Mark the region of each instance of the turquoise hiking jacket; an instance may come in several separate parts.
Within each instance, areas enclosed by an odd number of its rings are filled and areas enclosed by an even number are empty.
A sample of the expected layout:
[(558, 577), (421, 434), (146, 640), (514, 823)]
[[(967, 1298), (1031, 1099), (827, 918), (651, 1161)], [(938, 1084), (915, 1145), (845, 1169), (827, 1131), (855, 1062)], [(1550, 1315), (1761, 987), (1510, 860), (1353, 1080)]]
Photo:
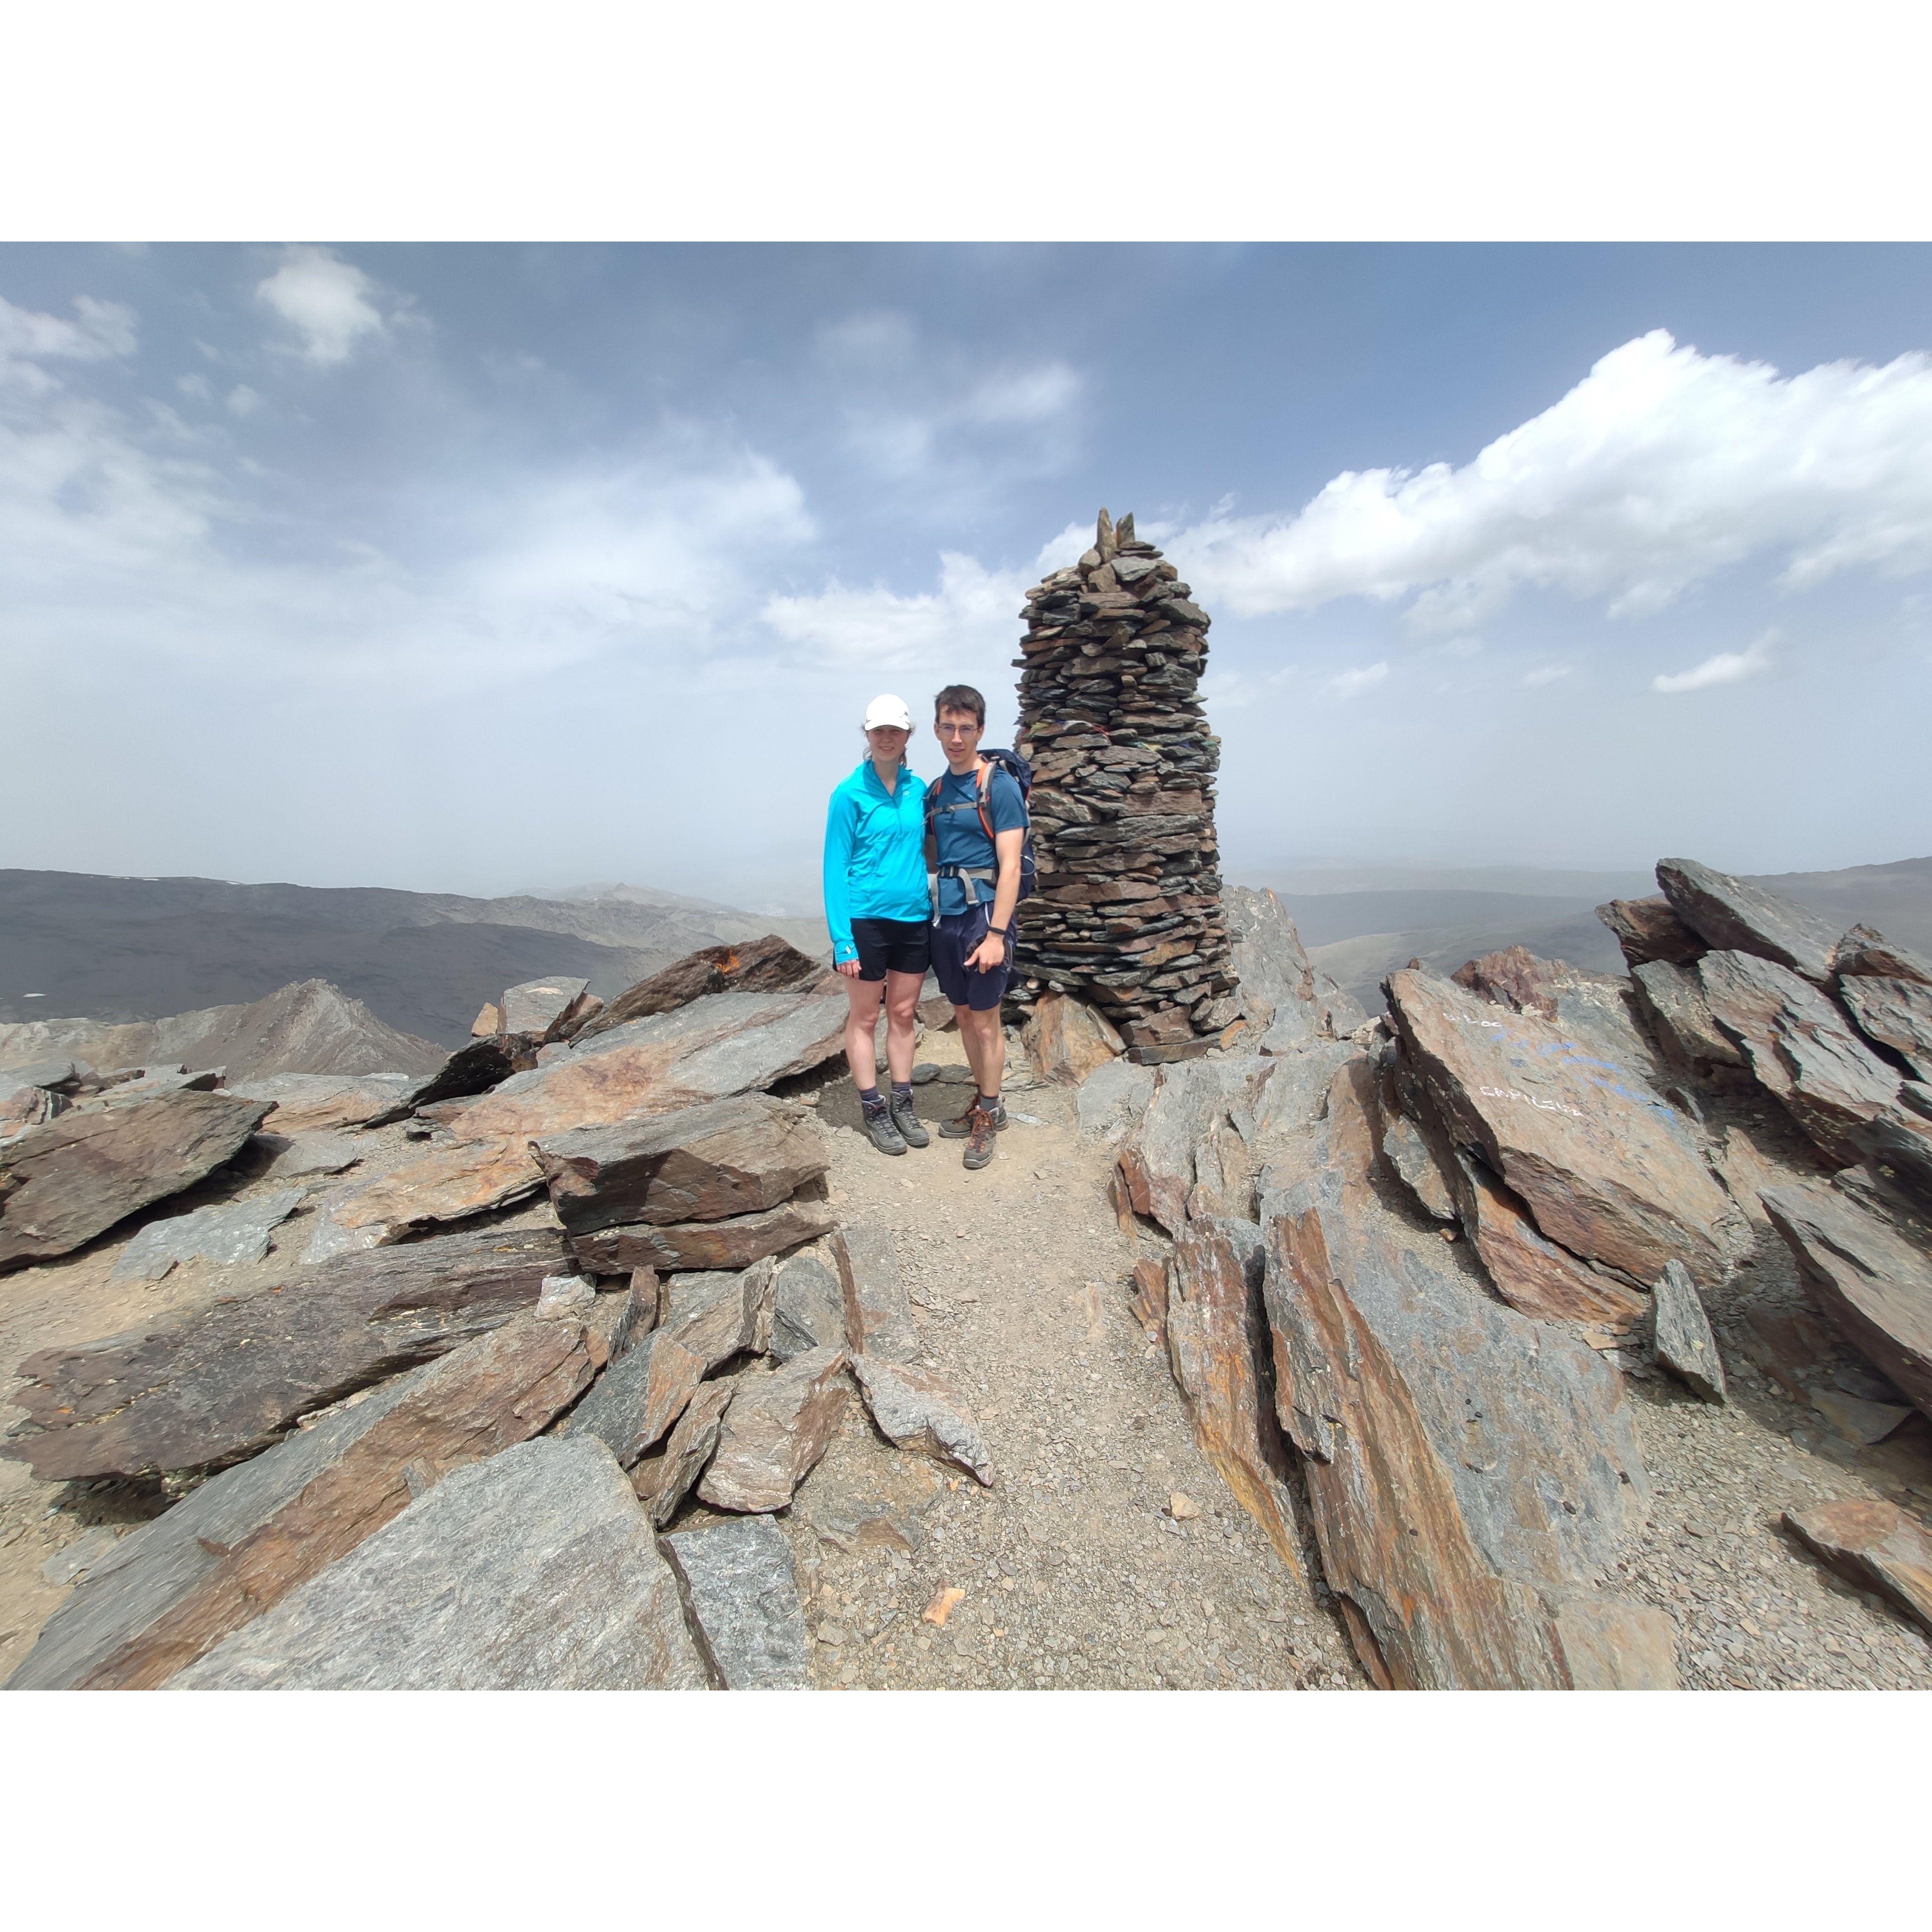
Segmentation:
[(831, 794), (823, 861), (825, 918), (833, 942), (835, 964), (857, 957), (851, 926), (855, 917), (926, 922), (931, 910), (924, 852), (926, 784), (907, 767), (901, 767), (896, 794), (888, 794), (868, 757)]

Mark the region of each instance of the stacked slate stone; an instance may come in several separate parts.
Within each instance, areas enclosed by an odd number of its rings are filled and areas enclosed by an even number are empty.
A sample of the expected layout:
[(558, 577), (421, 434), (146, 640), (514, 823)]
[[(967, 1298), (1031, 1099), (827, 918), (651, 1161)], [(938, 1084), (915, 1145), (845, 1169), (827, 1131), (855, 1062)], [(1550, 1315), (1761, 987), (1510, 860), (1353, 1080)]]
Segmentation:
[(1196, 697), (1210, 620), (1154, 545), (1136, 538), (1130, 514), (1116, 527), (1102, 508), (1093, 548), (1029, 593), (1020, 659), (1018, 749), (1034, 766), (1031, 811), (1039, 880), (1020, 921), (1016, 961), (1028, 980), (1019, 1005), (1051, 988), (1090, 1000), (1122, 1031), (1132, 1059), (1148, 1063), (1192, 1058), (1208, 1051), (1234, 1015), (1229, 938), (1222, 906), (1212, 798), (1220, 751)]

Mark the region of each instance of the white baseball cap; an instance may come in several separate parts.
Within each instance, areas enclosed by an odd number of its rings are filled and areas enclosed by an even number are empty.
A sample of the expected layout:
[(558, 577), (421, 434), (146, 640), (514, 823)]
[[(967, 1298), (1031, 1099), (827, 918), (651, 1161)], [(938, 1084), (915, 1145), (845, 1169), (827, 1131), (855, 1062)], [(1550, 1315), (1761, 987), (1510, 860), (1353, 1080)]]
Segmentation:
[(883, 694), (873, 698), (864, 715), (863, 728), (868, 731), (875, 728), (890, 727), (910, 731), (914, 722), (908, 707), (902, 699), (892, 694)]

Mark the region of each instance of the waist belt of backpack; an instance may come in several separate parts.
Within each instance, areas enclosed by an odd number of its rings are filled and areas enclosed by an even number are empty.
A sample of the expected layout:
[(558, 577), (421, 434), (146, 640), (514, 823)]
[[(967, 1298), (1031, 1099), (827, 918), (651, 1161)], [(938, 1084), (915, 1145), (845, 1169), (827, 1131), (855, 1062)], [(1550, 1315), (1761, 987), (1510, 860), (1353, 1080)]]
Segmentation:
[(939, 867), (936, 876), (940, 878), (955, 878), (974, 883), (976, 888), (970, 896), (970, 904), (976, 906), (986, 902), (980, 899), (976, 890), (977, 883), (983, 881), (996, 891), (998, 880), (998, 868), (970, 867), (956, 865), (945, 865)]

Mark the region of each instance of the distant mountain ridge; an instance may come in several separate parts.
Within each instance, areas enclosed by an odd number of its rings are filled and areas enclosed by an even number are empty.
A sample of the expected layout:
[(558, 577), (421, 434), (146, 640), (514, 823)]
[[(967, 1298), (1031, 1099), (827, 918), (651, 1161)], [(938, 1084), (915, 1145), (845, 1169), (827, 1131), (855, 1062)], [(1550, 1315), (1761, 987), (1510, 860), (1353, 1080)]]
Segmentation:
[(401, 1032), (448, 1047), (461, 1043), (478, 1009), (512, 985), (553, 973), (584, 977), (607, 998), (700, 947), (740, 942), (773, 932), (816, 956), (828, 950), (822, 922), (767, 918), (630, 886), (620, 896), (552, 901), (521, 896), (490, 899), (376, 888), (313, 888), (284, 884), (243, 884), (194, 878), (136, 878), (0, 869), (0, 1023), (74, 1017), (129, 1023), (260, 1000), (291, 983), (324, 979)]

